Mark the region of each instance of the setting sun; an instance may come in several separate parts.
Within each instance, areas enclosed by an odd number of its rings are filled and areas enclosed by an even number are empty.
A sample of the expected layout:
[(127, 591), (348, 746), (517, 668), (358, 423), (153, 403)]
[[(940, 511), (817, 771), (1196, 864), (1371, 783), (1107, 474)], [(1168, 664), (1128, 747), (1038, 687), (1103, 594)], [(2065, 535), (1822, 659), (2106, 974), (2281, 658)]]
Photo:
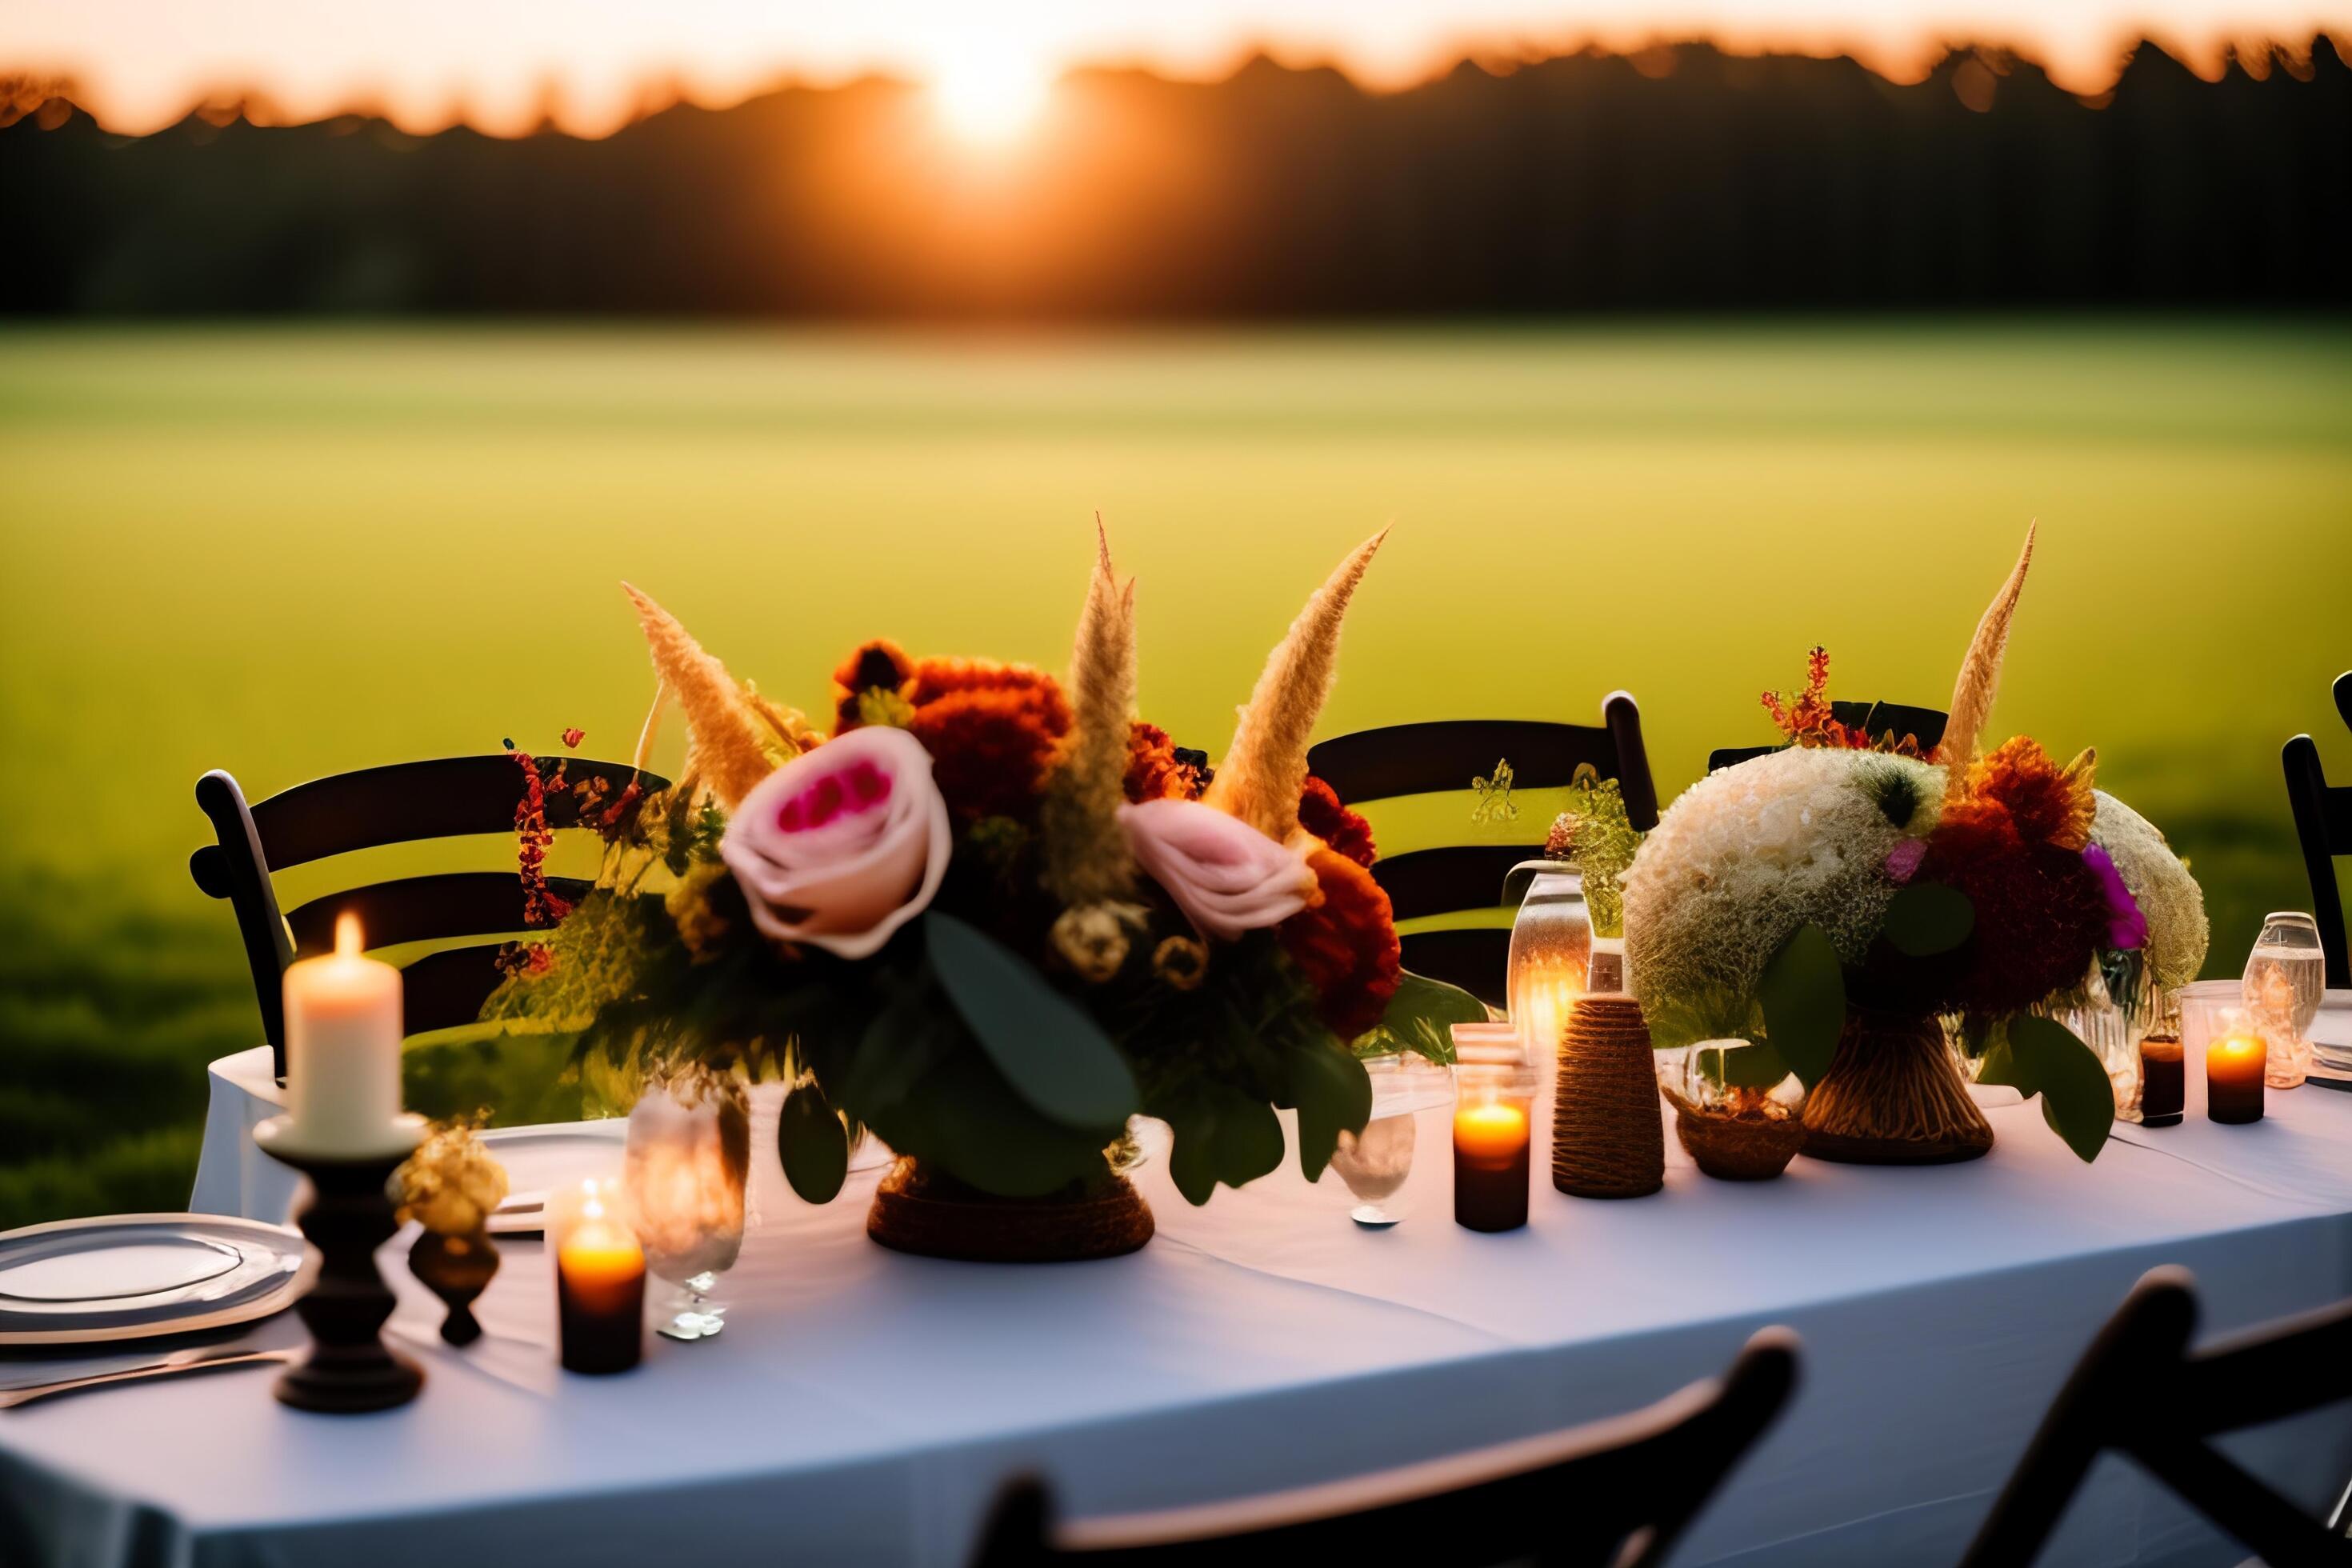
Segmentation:
[(965, 52), (942, 62), (931, 75), (930, 87), (936, 111), (944, 126), (961, 139), (977, 144), (1000, 147), (1017, 139), (1034, 124), (1045, 105), (1053, 82), (1045, 59), (1034, 54)]

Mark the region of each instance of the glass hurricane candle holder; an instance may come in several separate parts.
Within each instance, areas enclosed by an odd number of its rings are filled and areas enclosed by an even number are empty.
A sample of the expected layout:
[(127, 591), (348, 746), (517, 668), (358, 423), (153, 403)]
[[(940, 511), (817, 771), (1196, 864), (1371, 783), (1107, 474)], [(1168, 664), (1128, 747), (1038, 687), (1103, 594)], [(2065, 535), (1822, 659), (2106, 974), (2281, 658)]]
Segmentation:
[(2245, 1124), (2261, 1121), (2264, 1113), (2264, 1089), (2270, 1048), (2257, 1027), (2242, 1010), (2227, 1014), (2218, 1037), (2206, 1049), (2209, 1118), (2219, 1124)]
[(1453, 1098), (1452, 1070), (1416, 1053), (1402, 1052), (1367, 1058), (1363, 1064), (1372, 1087), (1372, 1113), (1361, 1135), (1342, 1131), (1329, 1165), (1358, 1201), (1349, 1213), (1355, 1223), (1367, 1228), (1385, 1228), (1400, 1221), (1404, 1212), (1398, 1196), (1410, 1173), (1415, 1146), (1418, 1112), (1448, 1103)]
[(1527, 1224), (1531, 1180), (1530, 1141), (1533, 1100), (1542, 1076), (1532, 1063), (1460, 1063), (1454, 1069), (1456, 1094), (1453, 1126), (1455, 1219), (1467, 1229), (1489, 1232), (1515, 1229)]
[(551, 1194), (546, 1209), (546, 1239), (555, 1260), (561, 1364), (569, 1372), (603, 1374), (635, 1367), (643, 1353), (646, 1267), (644, 1252), (632, 1229), (626, 1194), (616, 1179), (591, 1177)]
[(1539, 860), (1522, 863), (1510, 873), (1510, 880), (1527, 877), (1527, 889), (1513, 923), (1507, 959), (1508, 1013), (1531, 1060), (1549, 1060), (1558, 1054), (1571, 1004), (1587, 989), (1592, 958), (1593, 934), (1580, 874), (1571, 862)]
[(713, 1298), (719, 1277), (735, 1265), (745, 1231), (750, 1108), (744, 1087), (729, 1074), (689, 1068), (649, 1082), (629, 1118), (624, 1181), (648, 1269), (670, 1287), (657, 1331), (674, 1340), (693, 1341), (712, 1337), (723, 1329), (725, 1306)]
[(2268, 914), (2249, 956), (2241, 984), (2242, 1005), (2267, 1043), (2266, 1083), (2270, 1088), (2284, 1089), (2299, 1087), (2308, 1077), (2314, 1055), (2309, 1031), (2320, 1007), (2325, 988), (2325, 958), (2315, 918), (2305, 913), (2284, 911)]

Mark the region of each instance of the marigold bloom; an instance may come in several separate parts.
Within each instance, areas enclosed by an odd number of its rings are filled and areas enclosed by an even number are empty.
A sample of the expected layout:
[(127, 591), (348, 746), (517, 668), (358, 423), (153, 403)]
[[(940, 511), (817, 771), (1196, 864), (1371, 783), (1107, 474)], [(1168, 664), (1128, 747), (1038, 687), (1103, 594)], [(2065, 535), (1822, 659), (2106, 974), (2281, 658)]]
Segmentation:
[(1378, 856), (1370, 826), (1364, 817), (1343, 805), (1329, 784), (1310, 774), (1303, 786), (1298, 813), (1300, 825), (1336, 852), (1369, 868)]
[(1333, 849), (1316, 847), (1307, 857), (1322, 895), (1320, 902), (1286, 920), (1278, 930), (1285, 950), (1318, 991), (1323, 1020), (1342, 1040), (1352, 1040), (1378, 1024), (1397, 989), (1401, 976), (1401, 952), (1389, 897), (1362, 865)]
[(1137, 720), (1130, 726), (1124, 788), (1129, 802), (1139, 805), (1155, 799), (1198, 799), (1207, 784), (1204, 768), (1174, 744), (1166, 731), (1156, 725)]
[(2113, 915), (2099, 877), (2078, 851), (2024, 838), (2006, 805), (1991, 797), (1972, 795), (1948, 807), (1929, 841), (1916, 879), (1950, 885), (1969, 898), (1975, 916), (1967, 964), (1948, 1002), (1971, 1013), (1992, 1017), (2018, 1011), (2084, 981), (2093, 958), (2107, 938)]
[(836, 734), (860, 727), (859, 696), (866, 691), (879, 690), (897, 695), (913, 676), (915, 664), (897, 644), (887, 639), (874, 639), (855, 649), (833, 672), (835, 699)]
[(1070, 708), (1057, 682), (1032, 668), (980, 661), (929, 659), (919, 662), (904, 690), (913, 708), (905, 726), (934, 757), (936, 780), (956, 817), (966, 823), (989, 816), (1033, 818), (1045, 778), (1072, 724)]
[(2021, 840), (2080, 852), (2089, 842), (2097, 805), (2087, 756), (2062, 769), (2032, 738), (2021, 736), (2011, 740), (1970, 767), (1967, 789), (1971, 796), (1997, 801), (2006, 809)]

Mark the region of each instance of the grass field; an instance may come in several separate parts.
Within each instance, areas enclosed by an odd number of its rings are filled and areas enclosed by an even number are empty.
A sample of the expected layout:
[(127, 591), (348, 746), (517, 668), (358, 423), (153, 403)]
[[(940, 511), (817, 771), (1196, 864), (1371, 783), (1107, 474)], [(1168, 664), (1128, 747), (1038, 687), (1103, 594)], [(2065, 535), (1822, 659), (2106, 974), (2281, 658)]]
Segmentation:
[[(9, 592), (0, 627), (0, 724), (17, 784), (0, 852), (0, 1224), (184, 1199), (205, 1059), (256, 1036), (226, 912), (195, 895), (184, 868), (205, 831), (188, 788), (205, 767), (228, 766), (257, 797), (321, 772), (588, 730), (591, 753), (625, 752), (651, 686), (616, 580), (638, 582), (773, 696), (816, 707), (836, 658), (865, 636), (1059, 666), (1101, 510), (1124, 569), (1139, 574), (1145, 709), (1185, 741), (1219, 749), (1264, 652), (1331, 562), (1377, 526), (1396, 528), (1356, 608), (1328, 729), (1463, 713), (1590, 719), (1615, 686), (1641, 697), (1662, 791), (1690, 781), (1711, 746), (1769, 739), (1754, 694), (1799, 682), (1808, 645), (1832, 648), (1834, 690), (1941, 705), (1974, 618), (2036, 515), (2043, 543), (2015, 633), (1997, 730), (2100, 749), (2102, 781), (2156, 817), (2191, 857), (2214, 901), (2217, 972), (2235, 967), (2262, 910), (2306, 905), (2277, 777), (2280, 741), (2306, 728), (2352, 776), (2325, 686), (2352, 658), (2352, 326), (2287, 323), (1957, 321), (950, 339), (748, 329), (12, 330), (0, 333), (0, 528)], [(1392, 826), (1391, 847), (1461, 825), (1450, 806)], [(379, 864), (289, 877), (299, 897)]]

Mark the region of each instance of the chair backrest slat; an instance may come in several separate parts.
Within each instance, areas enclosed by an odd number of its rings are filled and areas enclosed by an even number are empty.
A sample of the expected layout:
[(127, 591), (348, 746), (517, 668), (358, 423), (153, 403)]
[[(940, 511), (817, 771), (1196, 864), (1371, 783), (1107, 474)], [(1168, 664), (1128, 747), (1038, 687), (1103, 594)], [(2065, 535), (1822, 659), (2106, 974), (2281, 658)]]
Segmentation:
[(1633, 1415), (1521, 1442), (1299, 1490), (1166, 1511), (1055, 1525), (1050, 1494), (1034, 1479), (1015, 1480), (1002, 1492), (975, 1560), (981, 1568), (1034, 1568), (1058, 1563), (1137, 1568), (1209, 1562), (1238, 1565), (1392, 1560), (1402, 1542), (1442, 1542), (1448, 1562), (1532, 1561), (1548, 1564), (1657, 1563), (1783, 1406), (1796, 1381), (1796, 1340), (1786, 1330), (1770, 1329), (1753, 1337), (1723, 1381), (1696, 1385)]
[(2071, 1373), (1966, 1554), (1962, 1568), (2001, 1568), (2032, 1562), (2101, 1451), (2126, 1454), (2275, 1568), (2352, 1563), (2352, 1545), (2207, 1445), (2209, 1438), (2294, 1415), (2352, 1398), (2352, 1302), (2260, 1330), (2194, 1353), (2189, 1351), (2198, 1318), (2191, 1275), (2175, 1266), (2145, 1274)]
[(1509, 930), (1498, 927), (1473, 927), (1426, 931), (1403, 934), (1400, 937), (1401, 964), (1405, 971), (1464, 989), (1494, 1008), (1507, 1006), (1507, 979)]
[[(335, 918), (347, 909), (360, 912), (372, 947), (515, 932), (523, 929), (523, 890), (513, 873), (480, 872), (417, 877), (352, 888), (311, 900), (283, 918), (271, 879), (274, 871), (321, 858), (398, 843), (512, 832), (527, 781), (512, 752), (393, 764), (314, 780), (249, 806), (233, 776), (217, 769), (197, 781), (196, 799), (214, 826), (215, 841), (191, 855), (190, 872), (202, 891), (230, 902), (236, 917), (265, 1031), (281, 1077), (284, 1071), (283, 971), (294, 957), (331, 948)], [(404, 969), (407, 1027), (416, 1033), (470, 1021), (498, 980), (497, 943), (427, 955)], [(562, 774), (573, 788), (547, 790), (543, 813), (551, 829), (579, 826), (582, 784), (603, 780), (600, 800), (615, 800), (634, 777), (648, 795), (668, 788), (668, 781), (614, 763), (566, 756)], [(559, 895), (575, 899), (588, 886), (572, 879), (550, 879)]]
[[(457, 872), (392, 880), (327, 894), (293, 909), (285, 918), (293, 933), (297, 957), (331, 951), (337, 920), (346, 910), (359, 915), (370, 945), (378, 948), (453, 937), (520, 932), (526, 929), (524, 888), (514, 872)], [(548, 888), (570, 902), (575, 902), (594, 885), (580, 879), (549, 878)]]
[(1515, 865), (1542, 856), (1542, 845), (1455, 846), (1406, 852), (1376, 859), (1371, 869), (1375, 879), (1390, 896), (1395, 919), (1403, 920), (1500, 904), (1505, 879)]
[[(2352, 854), (2352, 787), (2328, 785), (2315, 742), (2306, 733), (2288, 740), (2282, 755), (2287, 795), (2311, 892), (2313, 914), (2320, 934), (2327, 988), (2352, 988), (2352, 944), (2347, 944), (2346, 920), (2334, 867), (2335, 858)], [(2348, 728), (2352, 726), (2352, 670), (2336, 679), (2331, 694)]]

